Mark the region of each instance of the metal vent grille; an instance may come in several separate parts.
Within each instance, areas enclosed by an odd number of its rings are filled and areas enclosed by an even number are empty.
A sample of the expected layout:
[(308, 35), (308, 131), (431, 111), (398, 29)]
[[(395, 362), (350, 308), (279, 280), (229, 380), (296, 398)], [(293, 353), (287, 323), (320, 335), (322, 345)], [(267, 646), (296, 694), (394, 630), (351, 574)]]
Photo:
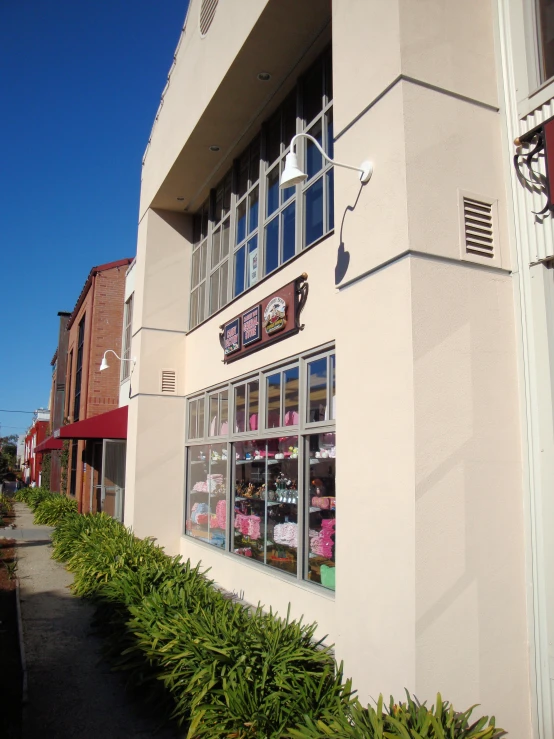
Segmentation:
[(479, 256), (492, 259), (495, 255), (495, 249), (493, 227), (493, 205), (485, 202), (463, 196), (463, 215), (465, 239), (465, 248), (466, 254)]
[(161, 371), (161, 393), (170, 394), (176, 394), (176, 371), (171, 369), (166, 369)]
[(209, 29), (214, 18), (218, 3), (218, 0), (202, 0), (200, 9), (199, 22), (199, 28), (201, 36), (205, 36)]

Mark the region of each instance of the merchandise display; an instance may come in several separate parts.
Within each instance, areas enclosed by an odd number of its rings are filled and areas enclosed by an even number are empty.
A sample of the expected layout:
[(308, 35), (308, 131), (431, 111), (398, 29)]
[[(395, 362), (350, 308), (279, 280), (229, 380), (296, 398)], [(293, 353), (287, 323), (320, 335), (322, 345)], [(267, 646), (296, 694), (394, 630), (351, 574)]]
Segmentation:
[(297, 566), (298, 532), (298, 436), (239, 442), (234, 445), (235, 459), (234, 533), (235, 541), (234, 552), (243, 556), (250, 556), (255, 560), (276, 568), (295, 574)]
[(307, 574), (308, 579), (334, 590), (335, 577), (336, 521), (335, 468), (336, 462), (335, 433), (313, 434), (308, 437), (310, 456), (310, 489), (307, 503), (309, 527), (308, 535), (309, 541), (309, 560)]
[(224, 548), (226, 543), (227, 485), (227, 447), (223, 444), (212, 444), (193, 447), (189, 447), (187, 511), (185, 531), (188, 535), (216, 546)]
[(187, 461), (185, 535), (223, 549), (228, 552), (330, 590), (335, 590), (336, 532), (336, 438), (335, 430), (336, 382), (335, 353), (331, 347), (307, 352), (265, 369), (254, 370), (248, 374), (187, 398)]

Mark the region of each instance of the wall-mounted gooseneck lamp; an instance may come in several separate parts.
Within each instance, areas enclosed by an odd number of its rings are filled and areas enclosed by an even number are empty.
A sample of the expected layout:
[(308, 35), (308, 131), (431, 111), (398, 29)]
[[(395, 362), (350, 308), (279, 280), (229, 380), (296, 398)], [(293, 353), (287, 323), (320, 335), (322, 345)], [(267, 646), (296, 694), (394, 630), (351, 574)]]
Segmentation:
[(118, 360), (132, 363), (131, 370), (129, 378), (129, 398), (131, 398), (131, 382), (132, 376), (136, 363), (136, 358), (125, 359), (120, 357), (114, 350), (109, 349), (104, 352), (101, 364), (98, 370), (102, 371), (109, 368), (108, 363), (106, 359), (106, 355), (111, 352)]
[(136, 358), (127, 359), (119, 357), (114, 350), (108, 349), (104, 354), (99, 370), (102, 371), (109, 368), (109, 364), (108, 364), (106, 359), (106, 355), (111, 352), (117, 359), (121, 361), (132, 362), (133, 368), (136, 364)]
[(357, 167), (340, 163), (330, 158), (324, 151), (317, 140), (312, 135), (301, 133), (293, 136), (290, 145), (290, 150), (286, 157), (285, 165), (280, 182), (280, 188), (285, 189), (303, 182), (307, 179), (308, 175), (299, 168), (297, 156), (295, 149), (296, 140), (301, 137), (306, 138), (313, 143), (328, 162), (336, 166), (353, 170), (359, 172), (359, 178), (362, 184), (368, 183), (373, 173), (373, 164), (369, 161), (364, 161)]

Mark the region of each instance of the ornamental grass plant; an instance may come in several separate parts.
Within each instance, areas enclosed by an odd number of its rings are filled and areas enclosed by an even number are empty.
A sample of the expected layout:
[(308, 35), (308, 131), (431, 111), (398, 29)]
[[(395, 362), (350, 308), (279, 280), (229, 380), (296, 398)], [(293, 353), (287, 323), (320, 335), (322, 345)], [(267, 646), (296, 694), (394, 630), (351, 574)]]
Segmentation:
[(38, 525), (56, 526), (65, 516), (77, 512), (77, 501), (60, 494), (52, 493), (50, 496), (43, 498), (36, 508), (34, 518), (34, 523)]
[(18, 490), (14, 496), (14, 500), (27, 504), (34, 513), (43, 500), (44, 500), (56, 494), (43, 487), (28, 487)]
[(332, 713), (325, 712), (319, 721), (306, 716), (305, 724), (289, 731), (285, 736), (289, 739), (322, 739), (329, 736), (335, 739), (393, 739), (397, 737), (404, 739), (499, 739), (507, 734), (501, 729), (496, 727), (494, 718), (482, 717), (471, 723), (471, 718), (475, 705), (464, 712), (456, 712), (447, 701), (443, 701), (439, 692), (436, 698), (436, 704), (430, 707), (414, 698), (406, 691), (406, 702), (396, 703), (391, 695), (389, 705), (384, 707), (383, 696), (379, 697), (375, 709), (371, 706), (363, 707), (358, 700), (351, 701), (345, 710)]
[(139, 540), (131, 531), (105, 514), (67, 514), (59, 521), (53, 534), (53, 556), (75, 574), (72, 590), (76, 595), (92, 599), (96, 606), (95, 624), (105, 639), (106, 653), (114, 668), (127, 676), (128, 682), (153, 698), (157, 706), (185, 727), (187, 739), (280, 739), (312, 739), (329, 736), (346, 739), (383, 739), (396, 736), (406, 739), (496, 739), (504, 734), (486, 717), (470, 726), (471, 709), (462, 715), (438, 698), (436, 707), (427, 708), (408, 695), (407, 703), (393, 704), (384, 710), (381, 698), (376, 708), (362, 706), (353, 696), (351, 682), (343, 679), (342, 665), (337, 665), (330, 648), (315, 638), (316, 624), (308, 625), (256, 608), (250, 608), (217, 588), (200, 569), (167, 554), (151, 539)]

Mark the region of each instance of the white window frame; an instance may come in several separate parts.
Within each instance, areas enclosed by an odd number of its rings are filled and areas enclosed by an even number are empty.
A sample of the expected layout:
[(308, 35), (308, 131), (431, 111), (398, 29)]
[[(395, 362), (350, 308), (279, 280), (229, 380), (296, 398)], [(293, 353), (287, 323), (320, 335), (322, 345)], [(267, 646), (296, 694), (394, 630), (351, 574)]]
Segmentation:
[[(230, 210), (215, 224), (215, 204), (220, 185), (194, 216), (197, 222), (207, 216), (207, 227), (201, 229), (201, 238), (196, 239), (192, 251), (189, 330), (193, 329), (216, 314), (230, 302), (254, 287), (259, 282), (268, 276), (266, 269), (266, 228), (275, 218), (279, 218), (279, 264), (270, 274), (275, 273), (289, 261), (333, 232), (335, 225), (329, 223), (330, 174), (334, 167), (322, 158), (322, 167), (307, 183), (295, 186), (294, 192), (285, 202), (283, 192), (279, 190), (279, 207), (267, 216), (267, 176), (278, 166), (280, 175), (290, 143), (281, 139), (278, 156), (273, 162), (266, 162), (267, 122), (224, 177), (222, 183), (230, 177), (232, 182), (230, 205)], [(331, 149), (326, 122), (332, 113), (333, 100), (326, 93), (330, 86), (326, 77), (331, 74), (330, 49), (327, 49), (307, 72), (296, 84), (295, 88), (273, 115), (271, 120), (290, 104), (291, 96), (296, 98), (296, 122), (295, 133), (308, 132), (320, 119), (323, 127), (322, 144), (325, 152)], [(323, 183), (323, 233), (309, 244), (304, 244), (304, 201), (307, 191), (321, 179)], [(322, 84), (321, 107), (311, 121), (305, 121), (303, 117), (303, 82), (317, 64), (321, 65)], [(247, 154), (259, 139), (260, 143), (259, 165), (253, 175), (250, 170), (247, 190), (243, 195), (238, 195), (239, 166), (242, 159)], [(295, 253), (284, 262), (283, 257), (283, 213), (295, 202)], [(228, 221), (229, 227), (229, 253), (219, 253), (217, 264), (212, 264), (213, 234)], [(219, 304), (217, 310), (212, 310), (211, 299), (211, 278), (227, 264), (227, 289), (219, 282)], [(245, 248), (245, 289), (235, 295), (235, 269), (237, 253)], [(258, 266), (256, 280), (248, 285), (248, 244), (256, 237)], [(248, 234), (250, 196), (258, 187), (258, 217), (256, 226)], [(237, 210), (243, 203), (247, 203), (245, 237), (237, 242)], [(304, 139), (300, 139), (297, 150), (301, 161), (305, 161), (307, 148)], [(281, 138), (285, 135), (281, 121)], [(199, 267), (194, 269), (196, 259)]]
[[(261, 569), (265, 572), (334, 598), (334, 592), (315, 582), (307, 579), (309, 551), (308, 528), (308, 518), (306, 511), (307, 497), (310, 493), (304, 482), (309, 479), (310, 459), (307, 452), (310, 435), (336, 433), (336, 419), (331, 417), (331, 356), (336, 357), (336, 348), (332, 344), (320, 347), (262, 368), (190, 396), (186, 402), (186, 471), (184, 485), (183, 536), (188, 537), (186, 525), (189, 497), (188, 491), (191, 454), (195, 447), (217, 444), (226, 444), (228, 464), (227, 475), (227, 524), (224, 548), (215, 547), (208, 543), (196, 540), (199, 546), (207, 546), (225, 556), (238, 557), (233, 551), (233, 526), (232, 511), (234, 506), (235, 482), (234, 444), (257, 439), (271, 439), (295, 435), (298, 439), (298, 498), (297, 521), (299, 536), (296, 574), (286, 573), (259, 562), (247, 561), (248, 565)], [(299, 423), (295, 425), (267, 428), (266, 415), (266, 386), (268, 377), (278, 372), (282, 373), (293, 367), (298, 367), (299, 373), (298, 404)], [(307, 384), (307, 363), (319, 359), (327, 359), (327, 412), (325, 420), (317, 422), (307, 422), (307, 411), (309, 396)], [(253, 381), (258, 381), (258, 427), (256, 431), (235, 432), (235, 389)], [(228, 400), (228, 426), (226, 435), (209, 436), (210, 412), (209, 397), (226, 391)], [(190, 427), (191, 409), (192, 404), (203, 404), (204, 410), (203, 436), (192, 436)], [(248, 391), (245, 401), (248, 409)], [(241, 557), (241, 563), (246, 560)]]
[[(132, 325), (134, 301), (134, 291), (129, 297), (125, 303), (124, 308), (123, 335), (122, 340), (122, 360), (129, 360), (131, 355), (132, 333)], [(123, 383), (129, 379), (131, 371), (131, 361), (121, 361), (121, 367), (120, 382)]]

